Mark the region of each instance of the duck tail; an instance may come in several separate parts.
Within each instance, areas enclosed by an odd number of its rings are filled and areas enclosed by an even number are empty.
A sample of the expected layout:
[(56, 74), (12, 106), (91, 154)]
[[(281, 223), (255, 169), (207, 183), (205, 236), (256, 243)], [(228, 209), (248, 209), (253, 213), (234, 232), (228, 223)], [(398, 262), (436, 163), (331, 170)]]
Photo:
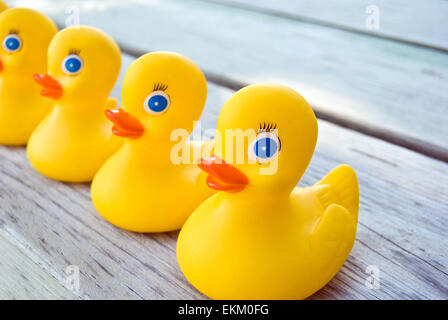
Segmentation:
[(320, 195), (320, 197), (323, 203), (332, 204), (337, 204), (343, 206), (353, 217), (356, 224), (358, 219), (359, 199), (359, 189), (357, 177), (355, 171), (348, 165), (344, 164), (335, 168), (331, 171), (320, 181), (315, 185), (328, 185), (329, 187), (325, 193)]

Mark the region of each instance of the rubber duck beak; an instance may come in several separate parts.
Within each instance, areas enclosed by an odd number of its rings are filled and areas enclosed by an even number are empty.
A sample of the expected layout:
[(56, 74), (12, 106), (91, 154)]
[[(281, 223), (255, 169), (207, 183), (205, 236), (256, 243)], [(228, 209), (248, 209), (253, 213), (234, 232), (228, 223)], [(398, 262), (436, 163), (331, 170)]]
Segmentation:
[(0, 60), (0, 72), (4, 71), (3, 70), (3, 64), (1, 58)]
[(246, 175), (239, 170), (235, 167), (227, 163), (222, 159), (218, 157), (214, 156), (214, 157), (205, 158), (201, 158), (199, 165), (198, 163), (199, 168), (208, 173), (207, 184), (210, 188), (214, 189), (233, 193), (241, 191), (248, 185), (249, 181)]
[(34, 80), (43, 87), (43, 88), (40, 93), (43, 96), (53, 99), (57, 100), (58, 99), (62, 96), (63, 90), (63, 89), (60, 83), (54, 78), (48, 74), (34, 74), (33, 77)]
[(106, 109), (105, 112), (106, 116), (110, 121), (114, 123), (112, 130), (113, 133), (118, 136), (125, 137), (133, 139), (137, 139), (143, 135), (145, 131), (143, 126), (139, 120), (127, 112), (121, 109)]

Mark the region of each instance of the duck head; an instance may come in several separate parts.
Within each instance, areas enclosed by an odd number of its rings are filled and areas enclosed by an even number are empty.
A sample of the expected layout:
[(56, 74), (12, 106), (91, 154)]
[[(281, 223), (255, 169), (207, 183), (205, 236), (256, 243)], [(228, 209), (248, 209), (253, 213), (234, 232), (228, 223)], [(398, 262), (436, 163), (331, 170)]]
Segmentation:
[(0, 12), (2, 12), (7, 9), (8, 9), (8, 7), (6, 3), (4, 1), (0, 0)]
[(219, 115), (217, 127), (217, 136), (214, 157), (201, 159), (199, 167), (208, 174), (207, 183), (210, 187), (218, 190), (235, 193), (243, 190), (266, 194), (289, 193), (296, 185), (305, 171), (312, 157), (317, 139), (317, 120), (310, 106), (302, 96), (290, 88), (280, 85), (267, 83), (248, 86), (242, 89), (232, 96), (224, 105)]
[(113, 130), (114, 134), (136, 141), (145, 143), (149, 140), (169, 142), (171, 133), (177, 129), (184, 129), (191, 133), (193, 129), (193, 122), (199, 119), (205, 104), (207, 91), (206, 80), (200, 69), (189, 59), (179, 54), (170, 52), (153, 52), (145, 55), (136, 60), (127, 70), (124, 78), (122, 90), (122, 98), (123, 104), (121, 108), (106, 110), (106, 116), (114, 123)]
[(90, 108), (96, 106), (100, 108), (105, 107), (103, 101), (107, 98), (118, 77), (121, 65), (121, 55), (119, 47), (112, 38), (100, 30), (85, 26), (65, 28), (55, 35), (48, 48), (48, 74), (34, 74), (34, 80), (43, 87), (41, 94), (52, 99), (58, 100), (60, 105), (81, 107), (86, 106)]
[(30, 77), (34, 72), (45, 72), (47, 67), (47, 61), (46, 57), (49, 44), (51, 40), (57, 31), (56, 25), (46, 16), (34, 10), (25, 8), (12, 8), (4, 11), (0, 14), (0, 39), (1, 43), (0, 54), (0, 76), (5, 75), (13, 75)]

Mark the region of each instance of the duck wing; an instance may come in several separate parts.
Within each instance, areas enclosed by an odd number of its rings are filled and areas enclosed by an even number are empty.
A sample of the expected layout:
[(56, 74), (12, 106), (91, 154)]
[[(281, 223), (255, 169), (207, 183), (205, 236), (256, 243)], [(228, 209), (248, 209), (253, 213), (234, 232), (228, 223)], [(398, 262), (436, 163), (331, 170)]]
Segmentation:
[(320, 181), (310, 188), (314, 190), (322, 205), (326, 208), (333, 204), (337, 204), (343, 207), (350, 213), (354, 220), (355, 225), (357, 225), (359, 204), (359, 189), (357, 177), (355, 172), (349, 165), (340, 165), (331, 171)]
[(336, 204), (332, 204), (327, 208), (322, 216), (319, 220), (314, 228), (310, 238), (310, 243), (311, 251), (314, 253), (315, 263), (317, 263), (317, 267), (325, 268), (331, 265), (335, 266), (334, 272), (336, 272), (342, 265), (349, 254), (353, 246), (356, 234), (356, 226), (350, 213), (343, 207)]

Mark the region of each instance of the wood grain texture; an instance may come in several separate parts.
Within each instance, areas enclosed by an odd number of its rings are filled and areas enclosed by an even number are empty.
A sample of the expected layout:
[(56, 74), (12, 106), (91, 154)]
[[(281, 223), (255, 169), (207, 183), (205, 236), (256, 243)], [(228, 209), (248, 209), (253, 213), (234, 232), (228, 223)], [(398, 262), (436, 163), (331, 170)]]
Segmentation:
[[(33, 170), (28, 162), (24, 148), (0, 147), (0, 250), (7, 253), (0, 263), (0, 298), (70, 298), (93, 299), (199, 299), (205, 298), (188, 283), (178, 268), (175, 252), (177, 232), (156, 234), (137, 234), (115, 228), (100, 217), (90, 201), (89, 186), (85, 184), (66, 184), (47, 179)], [(316, 153), (300, 185), (312, 185), (339, 163), (347, 163), (354, 167), (358, 175), (361, 195), (358, 234), (352, 253), (337, 276), (324, 288), (311, 299), (448, 299), (448, 254), (445, 248), (448, 222), (448, 194), (445, 184), (448, 174), (448, 165), (374, 138), (368, 137), (323, 121), (319, 121), (319, 138)], [(209, 93), (202, 119), (202, 129), (214, 128), (220, 107), (233, 92), (209, 83)], [(80, 266), (80, 291), (71, 292), (63, 287), (66, 275), (63, 270), (70, 265)], [(368, 275), (364, 272), (369, 264), (380, 268), (380, 288), (376, 290), (367, 289), (365, 282)], [(123, 66), (127, 67), (133, 59), (125, 56)], [(116, 86), (113, 95), (118, 96), (120, 87)]]
[[(448, 15), (448, 2), (443, 0), (418, 1), (400, 0), (378, 0), (374, 1), (366, 0), (346, 0), (342, 1), (319, 0), (217, 0), (203, 0), (203, 1), (219, 3), (280, 16), (287, 18), (321, 25), (385, 38), (440, 50), (448, 52), (448, 33), (443, 26)], [(380, 27), (376, 30), (366, 29), (367, 7), (371, 5), (376, 5), (379, 9)]]
[[(323, 118), (339, 123), (347, 123), (348, 127), (385, 139), (427, 154), (433, 150), (437, 158), (448, 160), (448, 120), (447, 103), (448, 55), (444, 53), (377, 38), (266, 14), (200, 1), (117, 1), (111, 2), (98, 0), (78, 3), (81, 23), (93, 25), (103, 29), (114, 37), (127, 51), (145, 52), (151, 50), (172, 50), (187, 55), (199, 64), (213, 81), (236, 89), (244, 84), (265, 81), (277, 81), (293, 87), (303, 94)], [(67, 17), (66, 8), (74, 4), (68, 0), (61, 0), (50, 6), (31, 1), (19, 2), (42, 10), (63, 23)]]
[[(0, 297), (14, 299), (39, 299), (43, 298), (50, 299), (73, 299), (77, 297), (64, 287), (64, 281), (55, 277), (55, 270), (48, 269), (48, 265), (44, 265), (35, 254), (34, 248), (25, 246), (25, 242), (18, 241), (14, 229), (9, 229), (7, 225), (0, 229), (0, 250), (1, 254), (0, 265)], [(63, 270), (58, 270), (60, 273), (64, 275)], [(8, 240), (12, 239), (12, 243)]]

